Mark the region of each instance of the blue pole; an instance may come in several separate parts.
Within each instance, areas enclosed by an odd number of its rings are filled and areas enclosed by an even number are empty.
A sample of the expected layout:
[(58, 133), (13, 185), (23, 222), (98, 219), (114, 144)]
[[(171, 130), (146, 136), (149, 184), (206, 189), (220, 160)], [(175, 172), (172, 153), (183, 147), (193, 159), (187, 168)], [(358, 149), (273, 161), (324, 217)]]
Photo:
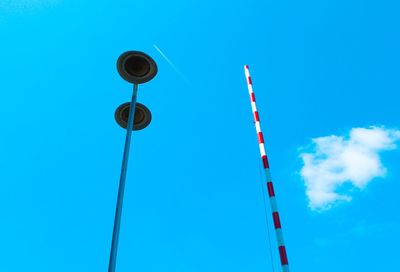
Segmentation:
[(109, 272), (115, 272), (117, 255), (118, 243), (120, 228), (122, 209), (123, 200), (125, 187), (126, 177), (128, 163), (129, 153), (131, 142), (131, 136), (133, 128), (137, 94), (138, 86), (137, 84), (134, 84), (134, 88), (130, 107), (125, 144), (123, 158), (121, 171), (119, 187), (116, 208), (114, 224), (110, 256), (109, 267)]

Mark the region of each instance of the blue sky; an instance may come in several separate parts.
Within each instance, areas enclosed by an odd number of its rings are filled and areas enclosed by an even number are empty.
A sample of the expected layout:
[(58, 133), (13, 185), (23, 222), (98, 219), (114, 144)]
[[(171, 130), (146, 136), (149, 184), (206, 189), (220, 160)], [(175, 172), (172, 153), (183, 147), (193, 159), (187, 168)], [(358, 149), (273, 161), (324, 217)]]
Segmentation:
[[(400, 155), (396, 145), (399, 122), (399, 4), (394, 1), (229, 1), (116, 1), (40, 0), (14, 0), (0, 3), (1, 62), (0, 69), (0, 114), (2, 129), (0, 144), (0, 271), (106, 271), (107, 266), (125, 131), (114, 122), (114, 109), (131, 98), (131, 86), (119, 77), (115, 65), (118, 55), (127, 50), (141, 50), (151, 55), (158, 63), (159, 73), (155, 79), (139, 88), (138, 100), (152, 110), (153, 120), (149, 127), (134, 134), (125, 197), (117, 271), (175, 272), (224, 271), (272, 271), (263, 209), (259, 155), (243, 69), (244, 63), (250, 66), (280, 211), (291, 271), (382, 271), (395, 269), (398, 252), (400, 219), (398, 198), (400, 171), (397, 167)], [(320, 170), (341, 175), (329, 180), (334, 186), (327, 189), (347, 198), (313, 205), (307, 193), (327, 184)], [(349, 164), (348, 150), (372, 163), (376, 171), (365, 172), (365, 164)], [(382, 137), (373, 137), (353, 136), (356, 130), (366, 132), (376, 129), (383, 131)], [(155, 43), (176, 66), (184, 78), (156, 51)], [(321, 142), (340, 145), (337, 150), (321, 151)], [(275, 237), (271, 235), (275, 268), (279, 272)], [(302, 172), (308, 165), (318, 169), (307, 176)], [(302, 158), (308, 153), (313, 159), (309, 165)], [(317, 182), (318, 187), (306, 187)]]

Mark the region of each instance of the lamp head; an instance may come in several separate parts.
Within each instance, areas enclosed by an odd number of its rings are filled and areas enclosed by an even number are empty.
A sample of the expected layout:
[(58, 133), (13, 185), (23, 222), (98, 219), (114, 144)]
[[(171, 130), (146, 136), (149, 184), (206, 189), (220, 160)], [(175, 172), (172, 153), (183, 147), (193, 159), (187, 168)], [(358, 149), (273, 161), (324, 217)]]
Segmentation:
[[(152, 117), (151, 113), (147, 107), (140, 103), (136, 103), (136, 106), (134, 118), (134, 123), (133, 130), (140, 130), (145, 128), (150, 124)], [(116, 121), (121, 127), (126, 129), (128, 124), (129, 115), (131, 103), (129, 102), (128, 102), (121, 105), (116, 109), (115, 114), (115, 119)]]
[(157, 66), (155, 62), (151, 57), (144, 53), (139, 51), (127, 51), (121, 55), (118, 59), (117, 64), (117, 68), (119, 73), (122, 78), (131, 83), (135, 84), (139, 84), (147, 82), (151, 80), (157, 73)]

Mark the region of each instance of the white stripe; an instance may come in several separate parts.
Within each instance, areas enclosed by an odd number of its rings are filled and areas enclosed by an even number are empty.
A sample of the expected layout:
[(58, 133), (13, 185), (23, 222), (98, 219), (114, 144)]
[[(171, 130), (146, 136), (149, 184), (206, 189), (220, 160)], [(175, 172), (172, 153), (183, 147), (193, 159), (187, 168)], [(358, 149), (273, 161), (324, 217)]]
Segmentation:
[(248, 83), (248, 88), (250, 96), (253, 92), (253, 90), (252, 85), (249, 85)]
[(284, 239), (283, 241), (283, 236), (281, 228), (279, 229), (275, 229), (276, 231), (278, 246), (284, 246), (285, 248)]
[(254, 112), (258, 111), (257, 110), (255, 102), (251, 102), (252, 111)]
[(249, 71), (246, 67), (245, 65), (245, 74), (247, 79), (250, 75), (249, 72)]
[(278, 210), (275, 196), (271, 196), (273, 197), (270, 197), (271, 211), (274, 212), (278, 212)]
[(261, 129), (260, 122), (258, 121), (255, 122), (256, 132), (259, 133), (261, 132)]
[(263, 143), (260, 143), (259, 145), (260, 153), (262, 157), (266, 155), (265, 148)]
[(265, 168), (265, 174), (267, 182), (272, 182), (271, 175), (269, 168)]

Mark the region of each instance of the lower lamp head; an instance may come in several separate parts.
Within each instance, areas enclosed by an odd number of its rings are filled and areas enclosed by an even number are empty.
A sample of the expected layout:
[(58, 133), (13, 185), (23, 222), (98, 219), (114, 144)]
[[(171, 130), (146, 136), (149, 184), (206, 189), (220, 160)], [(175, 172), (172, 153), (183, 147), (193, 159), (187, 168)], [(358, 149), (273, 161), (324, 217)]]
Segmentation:
[[(152, 117), (150, 110), (147, 107), (140, 103), (136, 103), (135, 113), (134, 118), (134, 123), (133, 130), (141, 130), (145, 128), (150, 124)], [(131, 103), (129, 102), (128, 102), (121, 105), (116, 109), (115, 114), (115, 119), (118, 124), (123, 128), (127, 129)]]

